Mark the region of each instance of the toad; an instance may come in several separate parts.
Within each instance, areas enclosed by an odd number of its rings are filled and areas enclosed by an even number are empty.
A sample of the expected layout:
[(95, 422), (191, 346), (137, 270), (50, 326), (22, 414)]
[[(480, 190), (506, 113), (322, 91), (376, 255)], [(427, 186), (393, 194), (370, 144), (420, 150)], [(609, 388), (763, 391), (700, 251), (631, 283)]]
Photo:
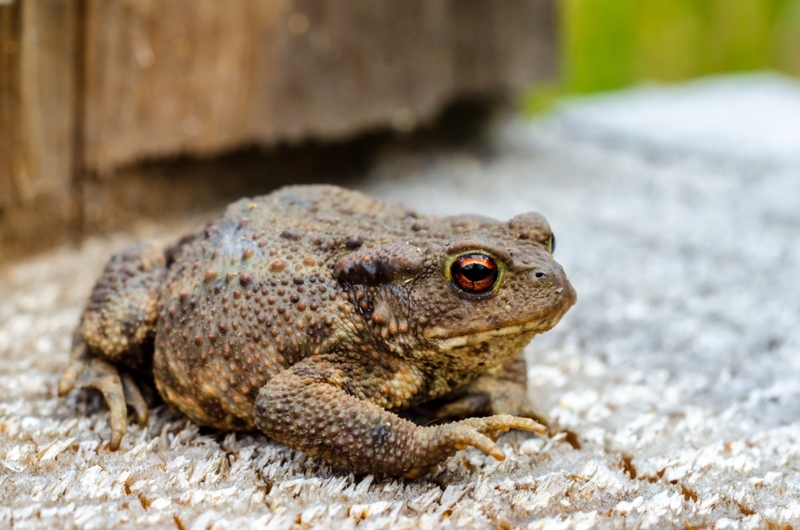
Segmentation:
[[(475, 215), (430, 217), (341, 188), (320, 185), (287, 187), (262, 197), (239, 200), (201, 231), (165, 249), (144, 241), (113, 255), (97, 282), (74, 335), (70, 362), (58, 386), (61, 397), (77, 387), (99, 389), (110, 409), (110, 449), (117, 450), (126, 431), (128, 407), (141, 425), (147, 422), (148, 409), (137, 382), (149, 377), (167, 404), (199, 424), (225, 430), (260, 430), (272, 438), (337, 466), (357, 471), (414, 477), (427, 473), (461, 449), (472, 446), (497, 459), (505, 458), (495, 441), (510, 428), (547, 434), (527, 394), (525, 362), (521, 352), (534, 335), (550, 330), (576, 301), (576, 294), (560, 266), (552, 258), (556, 240), (543, 216), (529, 212), (503, 222)], [(436, 417), (461, 420), (422, 427), (395, 413), (430, 400), (441, 401)]]

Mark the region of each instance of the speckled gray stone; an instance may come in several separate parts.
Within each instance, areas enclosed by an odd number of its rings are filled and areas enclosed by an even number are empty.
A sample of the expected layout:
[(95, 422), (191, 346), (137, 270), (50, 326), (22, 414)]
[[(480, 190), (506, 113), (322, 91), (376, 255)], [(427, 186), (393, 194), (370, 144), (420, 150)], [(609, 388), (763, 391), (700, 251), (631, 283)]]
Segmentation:
[[(703, 111), (708, 91), (700, 84), (661, 90), (651, 104), (694, 93), (697, 119), (707, 124), (707, 134), (681, 146), (650, 134), (658, 125), (624, 126), (610, 118), (597, 128), (606, 100), (580, 102), (532, 124), (512, 120), (499, 125), (490, 157), (465, 151), (423, 156), (388, 152), (361, 189), (433, 213), (475, 212), (502, 218), (533, 209), (546, 215), (558, 238), (557, 254), (579, 295), (578, 303), (555, 330), (534, 340), (528, 349), (531, 394), (564, 431), (549, 440), (513, 432), (500, 440), (509, 460), (499, 463), (472, 449), (459, 454), (438, 474), (416, 482), (343, 473), (258, 435), (228, 435), (202, 430), (160, 406), (144, 429), (132, 424), (118, 453), (96, 449), (109, 436), (108, 415), (99, 398), (55, 398), (57, 380), (66, 362), (70, 333), (93, 281), (108, 256), (134, 236), (90, 240), (80, 250), (60, 249), (0, 272), (0, 528), (156, 526), (194, 528), (418, 528), (461, 527), (592, 528), (670, 527), (761, 528), (800, 524), (800, 164), (784, 144), (781, 156), (735, 149), (735, 121), (723, 121), (731, 151), (729, 157), (702, 144), (715, 141), (713, 122)], [(638, 108), (648, 109), (642, 91), (614, 96), (616, 108), (625, 108), (625, 97), (636, 98)], [(755, 79), (743, 84), (768, 96), (776, 84)], [(184, 227), (152, 227), (169, 239)], [(726, 96), (736, 113), (735, 90)]]

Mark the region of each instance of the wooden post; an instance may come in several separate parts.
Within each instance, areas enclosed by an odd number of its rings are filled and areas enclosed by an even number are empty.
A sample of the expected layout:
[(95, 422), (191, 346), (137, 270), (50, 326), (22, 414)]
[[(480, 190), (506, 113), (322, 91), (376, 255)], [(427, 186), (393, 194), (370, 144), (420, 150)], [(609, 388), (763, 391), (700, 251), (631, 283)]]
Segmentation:
[(36, 0), (9, 4), (0, 6), (0, 154), (0, 252), (7, 253), (18, 247), (39, 247), (65, 240), (69, 235), (74, 217), (74, 171), (76, 91), (76, 61), (77, 23), (76, 0)]
[(459, 97), (519, 89), (532, 80), (553, 77), (555, 68), (553, 0), (166, 0), (0, 0), (0, 253), (23, 247), (38, 248), (77, 235), (115, 225), (118, 211), (134, 216), (145, 209), (127, 198), (125, 183), (143, 161), (188, 155), (206, 157), (249, 146), (273, 146), (282, 142), (344, 139), (365, 131), (392, 128), (405, 132), (432, 120), (447, 103)]

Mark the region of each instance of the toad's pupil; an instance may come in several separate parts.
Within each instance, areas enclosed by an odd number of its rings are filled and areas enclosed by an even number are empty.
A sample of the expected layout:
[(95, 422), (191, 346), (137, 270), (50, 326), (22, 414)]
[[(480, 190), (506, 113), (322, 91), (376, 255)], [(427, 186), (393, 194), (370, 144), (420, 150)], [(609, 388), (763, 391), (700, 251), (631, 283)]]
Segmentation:
[(451, 274), (455, 285), (465, 291), (475, 293), (481, 293), (490, 290), (496, 282), (498, 274), (497, 264), (490, 257), (480, 254), (463, 255), (455, 261), (451, 268)]
[(464, 277), (473, 282), (477, 282), (485, 279), (492, 274), (492, 270), (484, 265), (477, 263), (471, 263), (464, 266), (460, 269), (460, 272)]

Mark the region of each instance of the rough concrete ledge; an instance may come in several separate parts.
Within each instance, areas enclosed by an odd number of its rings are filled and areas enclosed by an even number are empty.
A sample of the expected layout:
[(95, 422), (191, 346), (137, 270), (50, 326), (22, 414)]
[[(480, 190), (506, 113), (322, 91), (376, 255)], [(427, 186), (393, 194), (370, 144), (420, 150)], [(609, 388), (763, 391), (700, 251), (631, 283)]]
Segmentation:
[[(670, 146), (641, 148), (634, 142), (585, 140), (549, 120), (532, 124), (505, 124), (490, 149), (429, 155), (389, 154), (361, 187), (371, 193), (440, 214), (469, 211), (505, 218), (532, 209), (546, 214), (558, 237), (557, 255), (579, 292), (578, 304), (555, 330), (536, 339), (529, 348), (531, 393), (563, 431), (548, 440), (510, 432), (501, 442), (509, 458), (500, 464), (471, 449), (460, 453), (437, 474), (414, 482), (354, 475), (336, 470), (258, 435), (229, 435), (202, 430), (160, 406), (145, 429), (132, 425), (119, 453), (106, 451), (108, 413), (98, 399), (72, 394), (65, 401), (55, 398), (56, 381), (66, 362), (69, 334), (92, 282), (109, 254), (131, 240), (131, 235), (89, 240), (79, 249), (62, 248), (34, 260), (5, 268), (0, 276), (0, 526), (17, 528), (153, 526), (159, 528), (601, 528), (797, 528), (800, 521), (800, 304), (800, 208), (800, 166), (718, 162), (699, 150), (677, 154)], [(154, 226), (151, 231), (172, 238), (186, 227)]]

